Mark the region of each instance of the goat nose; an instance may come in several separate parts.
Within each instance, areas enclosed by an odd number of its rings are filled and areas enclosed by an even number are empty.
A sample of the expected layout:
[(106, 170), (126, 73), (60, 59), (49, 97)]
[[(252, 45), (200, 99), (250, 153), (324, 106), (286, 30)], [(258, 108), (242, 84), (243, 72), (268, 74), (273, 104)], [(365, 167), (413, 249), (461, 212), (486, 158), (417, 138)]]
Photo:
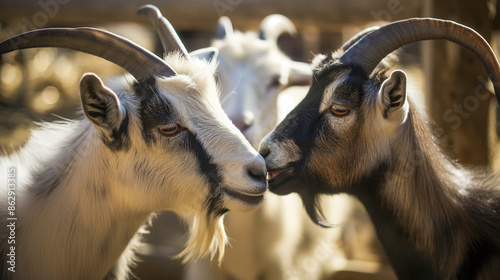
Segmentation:
[(267, 157), (268, 157), (271, 152), (271, 150), (267, 144), (266, 142), (262, 142), (260, 146), (259, 153), (265, 160), (266, 158)]
[(257, 187), (259, 193), (264, 193), (267, 189), (267, 181), (266, 177), (267, 175), (267, 171), (264, 163), (262, 158), (259, 156), (260, 161), (259, 159), (253, 162), (247, 166), (247, 174), (253, 183), (254, 186)]
[(254, 120), (254, 115), (253, 113), (249, 111), (245, 111), (244, 113), (229, 116), (235, 126), (242, 132), (243, 132), (247, 129), (253, 124)]

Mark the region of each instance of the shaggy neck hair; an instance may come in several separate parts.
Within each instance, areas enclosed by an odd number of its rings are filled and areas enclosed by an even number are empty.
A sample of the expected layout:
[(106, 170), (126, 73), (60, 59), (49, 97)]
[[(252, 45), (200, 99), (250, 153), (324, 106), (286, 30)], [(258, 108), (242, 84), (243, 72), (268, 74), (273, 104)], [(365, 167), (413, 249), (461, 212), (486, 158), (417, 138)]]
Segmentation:
[(500, 205), (499, 176), (467, 171), (450, 161), (437, 146), (429, 129), (427, 119), (417, 111), (410, 100), (410, 108), (407, 120), (399, 129), (391, 143), (388, 158), (349, 191), (362, 201), (373, 219), (379, 236), (398, 275), (414, 276), (419, 275), (427, 279), (450, 279), (462, 275), (477, 275), (481, 279), (494, 279), (499, 272), (497, 267), (500, 260)]

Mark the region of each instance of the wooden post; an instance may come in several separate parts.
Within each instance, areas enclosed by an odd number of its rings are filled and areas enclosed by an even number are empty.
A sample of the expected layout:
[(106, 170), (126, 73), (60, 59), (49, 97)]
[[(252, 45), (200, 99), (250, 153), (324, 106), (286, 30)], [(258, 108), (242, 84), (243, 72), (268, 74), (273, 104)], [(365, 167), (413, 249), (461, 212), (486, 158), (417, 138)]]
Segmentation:
[[(424, 68), (427, 84), (427, 103), (430, 113), (430, 117), (434, 120), (444, 136), (444, 151), (463, 164), (488, 165), (488, 138), (487, 134), (488, 128), (487, 124), (489, 103), (492, 97), (487, 91), (483, 85), (489, 79), (480, 61), (469, 51), (462, 47), (448, 41), (430, 41), (425, 43), (423, 50)], [(465, 0), (425, 0), (423, 15), (445, 19), (453, 20), (473, 28), (483, 36), (486, 40), (490, 39), (492, 25), (486, 0), (471, 1)]]

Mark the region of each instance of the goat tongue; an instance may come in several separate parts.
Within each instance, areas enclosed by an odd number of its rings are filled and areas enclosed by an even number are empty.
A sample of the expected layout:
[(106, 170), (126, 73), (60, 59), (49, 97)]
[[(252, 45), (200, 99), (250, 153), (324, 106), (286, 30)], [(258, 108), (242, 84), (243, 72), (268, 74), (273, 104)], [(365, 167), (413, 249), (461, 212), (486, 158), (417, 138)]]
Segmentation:
[(280, 170), (278, 171), (272, 171), (267, 173), (267, 180), (269, 181), (283, 173), (283, 172), (287, 170)]

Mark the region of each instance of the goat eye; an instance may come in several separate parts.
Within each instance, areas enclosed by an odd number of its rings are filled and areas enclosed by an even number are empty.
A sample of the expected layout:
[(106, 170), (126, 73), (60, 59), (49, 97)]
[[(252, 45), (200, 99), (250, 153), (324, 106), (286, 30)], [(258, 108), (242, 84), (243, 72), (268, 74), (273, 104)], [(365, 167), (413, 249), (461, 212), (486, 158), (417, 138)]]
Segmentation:
[(337, 105), (333, 105), (331, 108), (331, 111), (334, 115), (339, 116), (343, 116), (347, 115), (350, 111), (348, 108)]
[(173, 123), (169, 124), (163, 125), (159, 127), (159, 131), (163, 134), (170, 136), (176, 134), (180, 129), (180, 125), (176, 123)]

